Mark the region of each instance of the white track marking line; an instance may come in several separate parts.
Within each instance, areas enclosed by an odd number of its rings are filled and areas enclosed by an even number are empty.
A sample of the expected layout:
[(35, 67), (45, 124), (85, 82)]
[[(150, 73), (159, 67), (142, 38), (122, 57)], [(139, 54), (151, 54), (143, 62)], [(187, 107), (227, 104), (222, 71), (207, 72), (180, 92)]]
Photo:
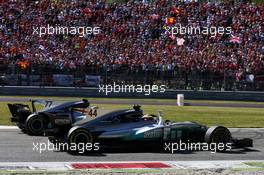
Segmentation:
[(10, 130), (13, 129), (11, 130), (16, 129), (20, 129), (16, 126), (0, 126), (0, 130)]

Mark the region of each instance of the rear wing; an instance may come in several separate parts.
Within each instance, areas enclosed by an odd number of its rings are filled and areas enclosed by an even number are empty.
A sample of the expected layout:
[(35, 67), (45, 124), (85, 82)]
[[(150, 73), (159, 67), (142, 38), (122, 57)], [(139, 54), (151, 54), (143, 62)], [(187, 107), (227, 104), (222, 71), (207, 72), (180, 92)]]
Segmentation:
[(35, 99), (30, 99), (30, 100), (32, 107), (32, 111), (35, 112), (37, 111), (36, 108), (35, 104), (37, 103), (45, 107), (45, 108), (50, 107), (53, 103), (53, 101), (49, 100)]
[(8, 104), (8, 107), (11, 114), (11, 122), (21, 122), (23, 123), (31, 113), (30, 109), (28, 105), (15, 103), (16, 104)]

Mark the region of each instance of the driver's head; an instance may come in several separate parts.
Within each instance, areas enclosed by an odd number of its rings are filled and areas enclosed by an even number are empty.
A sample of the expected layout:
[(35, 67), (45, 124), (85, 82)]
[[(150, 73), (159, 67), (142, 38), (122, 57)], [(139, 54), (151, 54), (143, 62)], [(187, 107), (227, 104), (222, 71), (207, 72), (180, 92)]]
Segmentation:
[(152, 116), (148, 114), (146, 114), (141, 117), (143, 118), (152, 118)]
[(143, 115), (142, 119), (147, 120), (153, 120), (154, 119), (152, 115), (148, 114), (144, 114), (146, 115)]

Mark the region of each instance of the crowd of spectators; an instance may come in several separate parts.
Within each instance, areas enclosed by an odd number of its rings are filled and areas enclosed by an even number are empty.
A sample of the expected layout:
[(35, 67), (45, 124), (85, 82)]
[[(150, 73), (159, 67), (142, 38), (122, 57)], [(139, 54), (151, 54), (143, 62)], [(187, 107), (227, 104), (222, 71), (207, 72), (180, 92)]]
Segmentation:
[[(229, 1), (224, 3), (219, 1), (212, 3), (186, 2), (175, 0), (159, 0), (151, 2), (130, 0), (126, 3), (106, 3), (106, 0), (17, 0), (0, 0), (0, 69), (5, 70), (20, 65), (21, 61), (28, 62), (22, 68), (28, 69), (37, 74), (40, 66), (46, 70), (61, 72), (89, 72), (93, 71), (99, 74), (106, 71), (113, 72), (123, 70), (127, 73), (138, 71), (152, 71), (156, 72), (169, 71), (174, 75), (175, 72), (183, 72), (188, 75), (194, 72), (232, 76), (239, 81), (246, 74), (258, 75), (264, 73), (264, 4), (240, 3)], [(210, 35), (179, 35), (175, 36), (184, 39), (184, 43), (179, 45), (176, 39), (165, 34), (164, 28), (168, 17), (172, 17), (183, 26), (201, 26), (232, 27), (232, 34), (225, 34), (214, 37)], [(87, 26), (100, 27), (100, 34), (82, 37), (70, 35), (44, 35), (40, 37), (33, 34), (33, 27), (49, 26)], [(238, 38), (239, 42), (235, 43), (230, 42), (232, 36)]]

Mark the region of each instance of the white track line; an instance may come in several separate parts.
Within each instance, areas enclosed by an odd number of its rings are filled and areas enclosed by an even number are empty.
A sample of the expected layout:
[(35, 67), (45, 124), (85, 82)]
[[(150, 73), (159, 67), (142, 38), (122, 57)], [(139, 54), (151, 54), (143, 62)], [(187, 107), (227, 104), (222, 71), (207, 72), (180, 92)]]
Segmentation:
[(15, 129), (20, 129), (16, 126), (0, 126), (0, 130), (4, 130)]

